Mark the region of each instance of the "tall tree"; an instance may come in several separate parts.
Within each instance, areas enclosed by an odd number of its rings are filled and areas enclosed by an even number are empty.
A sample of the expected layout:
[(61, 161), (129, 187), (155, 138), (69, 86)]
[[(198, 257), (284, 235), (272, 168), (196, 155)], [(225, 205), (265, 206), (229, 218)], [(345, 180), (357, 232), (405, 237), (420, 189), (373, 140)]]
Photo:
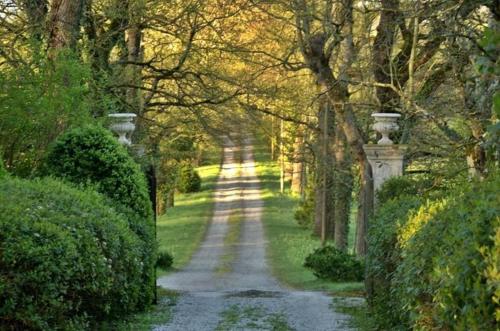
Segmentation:
[(21, 0), (21, 5), (25, 11), (28, 19), (30, 23), (29, 29), (33, 38), (38, 41), (42, 41), (44, 33), (44, 28), (47, 15), (48, 11), (48, 4), (47, 0)]
[(67, 48), (74, 50), (79, 39), (80, 33), (81, 22), (85, 0), (53, 0), (50, 6), (48, 29), (49, 33), (48, 41), (49, 49), (56, 50)]
[[(359, 255), (366, 255), (366, 231), (369, 219), (373, 210), (373, 189), (371, 169), (364, 151), (363, 146), (365, 139), (356, 119), (352, 106), (349, 100), (349, 71), (355, 58), (353, 31), (354, 26), (353, 9), (353, 1), (347, 0), (336, 2), (328, 0), (324, 2), (323, 6), (314, 6), (304, 0), (295, 0), (293, 4), (293, 10), (296, 20), (297, 38), (301, 52), (307, 66), (315, 76), (316, 83), (322, 94), (328, 97), (335, 115), (336, 121), (342, 129), (360, 168), (360, 180), (361, 186), (357, 227), (357, 238), (356, 249)], [(335, 53), (339, 54), (341, 46), (343, 49), (342, 56), (335, 57), (336, 63), (332, 64)], [(337, 66), (339, 73), (335, 75), (333, 65)], [(315, 24), (320, 25), (320, 29), (315, 31)], [(319, 17), (319, 22), (315, 21)]]

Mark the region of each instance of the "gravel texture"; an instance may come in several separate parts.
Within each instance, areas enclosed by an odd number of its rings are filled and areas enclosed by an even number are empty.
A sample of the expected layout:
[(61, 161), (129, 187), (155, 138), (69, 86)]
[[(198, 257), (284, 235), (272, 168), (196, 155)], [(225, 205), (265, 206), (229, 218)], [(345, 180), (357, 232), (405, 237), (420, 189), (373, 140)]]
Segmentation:
[[(332, 305), (332, 298), (320, 292), (295, 291), (281, 286), (270, 273), (266, 262), (265, 249), (266, 244), (261, 219), (263, 203), (260, 197), (259, 181), (256, 172), (251, 141), (246, 140), (241, 151), (227, 138), (224, 150), (224, 161), (216, 188), (214, 214), (203, 243), (188, 265), (181, 271), (158, 279), (158, 285), (181, 293), (176, 305), (173, 310), (174, 316), (169, 324), (155, 327), (155, 331), (172, 330), (186, 331), (209, 330), (293, 330), (302, 331), (351, 330), (347, 325), (349, 316), (334, 312)], [(242, 210), (243, 217), (238, 242), (230, 247), (225, 247), (224, 239), (229, 229), (228, 219), (235, 210)], [(222, 273), (217, 269), (228, 249), (234, 256), (229, 269)]]

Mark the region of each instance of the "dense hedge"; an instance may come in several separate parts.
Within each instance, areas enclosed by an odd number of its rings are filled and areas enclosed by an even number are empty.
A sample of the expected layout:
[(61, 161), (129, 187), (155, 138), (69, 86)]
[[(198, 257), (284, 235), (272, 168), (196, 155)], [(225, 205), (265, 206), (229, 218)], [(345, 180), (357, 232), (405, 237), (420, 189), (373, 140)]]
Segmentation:
[(429, 179), (420, 177), (415, 177), (404, 175), (406, 176), (399, 176), (388, 179), (376, 193), (378, 204), (382, 205), (389, 201), (389, 200), (397, 198), (404, 195), (409, 196), (416, 196), (423, 197), (432, 185), (432, 183)]
[(368, 301), (372, 312), (380, 329), (387, 330), (405, 330), (404, 312), (401, 306), (400, 298), (392, 294), (393, 282), (394, 273), (401, 262), (401, 248), (398, 241), (398, 237), (399, 229), (406, 224), (409, 215), (422, 204), (422, 200), (415, 196), (402, 195), (395, 199), (391, 199), (378, 209), (370, 224), (368, 235), (368, 244), (369, 250), (366, 258), (367, 270), (367, 284), (369, 288), (369, 294)]
[[(500, 305), (493, 297), (499, 293), (500, 276), (497, 265), (493, 265), (498, 259), (498, 243), (494, 239), (500, 225), (500, 198), (498, 191), (500, 184), (500, 176), (493, 176), (486, 181), (474, 184), (451, 193), (447, 199), (425, 205), (413, 216), (401, 230), (400, 237), (404, 246), (402, 262), (395, 275), (396, 295), (400, 296), (404, 307), (409, 311), (410, 326), (416, 329), (433, 330), (437, 329), (470, 330), (495, 330), (498, 326)], [(491, 272), (496, 266), (496, 272)]]
[(131, 209), (145, 220), (150, 220), (152, 216), (152, 209), (145, 178), (138, 164), (136, 164), (127, 151), (108, 130), (98, 126), (85, 126), (87, 127), (73, 129), (59, 137), (51, 147), (47, 158), (46, 167), (49, 174), (80, 184), (92, 184), (100, 192), (106, 195), (118, 203)]
[(116, 210), (127, 217), (130, 228), (143, 240), (143, 254), (140, 261), (145, 265), (143, 277), (143, 291), (146, 298), (145, 303), (150, 302), (153, 296), (154, 268), (156, 261), (156, 245), (155, 241), (152, 214), (152, 208), (145, 177), (139, 166), (132, 158), (127, 151), (108, 130), (98, 126), (88, 126), (81, 128), (77, 128), (69, 131), (57, 139), (51, 147), (46, 163), (46, 172), (52, 175), (80, 185), (89, 186), (110, 198)]
[(426, 202), (419, 207), (419, 198), (405, 196), (390, 200), (381, 207), (371, 225), (369, 235), (368, 276), (372, 281), (369, 302), (381, 330), (495, 330), (500, 320), (499, 312), (500, 274), (498, 270), (500, 234), (500, 198), (498, 194), (499, 176), (493, 176), (480, 183), (466, 184), (448, 192), (446, 198)]
[(144, 245), (137, 235), (129, 229), (126, 219), (109, 206), (106, 198), (94, 191), (81, 191), (51, 179), (32, 181), (9, 179), (0, 181), (0, 330), (65, 330), (91, 328), (89, 321), (93, 322), (123, 315), (141, 308), (149, 299), (149, 284), (144, 284), (143, 276), (146, 271), (143, 263)]

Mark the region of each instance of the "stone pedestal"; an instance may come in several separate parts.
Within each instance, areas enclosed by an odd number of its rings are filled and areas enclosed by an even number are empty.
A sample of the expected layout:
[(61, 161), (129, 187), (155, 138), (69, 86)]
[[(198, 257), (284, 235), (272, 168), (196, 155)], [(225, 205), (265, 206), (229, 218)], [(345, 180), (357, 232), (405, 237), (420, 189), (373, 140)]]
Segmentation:
[[(407, 149), (407, 145), (391, 145), (369, 144), (363, 146), (369, 162), (372, 168), (373, 175), (374, 193), (378, 190), (386, 180), (392, 177), (403, 175), (403, 163), (404, 155)], [(375, 197), (375, 199), (375, 205), (377, 202)]]

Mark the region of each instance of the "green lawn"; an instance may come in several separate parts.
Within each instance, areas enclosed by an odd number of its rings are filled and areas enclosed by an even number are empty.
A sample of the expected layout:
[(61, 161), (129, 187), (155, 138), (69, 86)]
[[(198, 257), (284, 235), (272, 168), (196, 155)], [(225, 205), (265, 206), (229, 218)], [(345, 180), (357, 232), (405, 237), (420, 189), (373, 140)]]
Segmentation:
[[(314, 290), (322, 290), (333, 293), (362, 291), (363, 283), (334, 283), (316, 278), (311, 271), (303, 267), (304, 259), (316, 248), (320, 247), (320, 242), (318, 238), (311, 236), (311, 231), (300, 227), (292, 216), (299, 200), (286, 193), (282, 195), (279, 191), (279, 168), (276, 162), (270, 160), (270, 154), (264, 144), (255, 145), (255, 157), (257, 164), (257, 170), (262, 186), (262, 197), (265, 203), (263, 222), (267, 239), (269, 243), (267, 251), (268, 258), (274, 275), (284, 284), (297, 289)], [(350, 234), (350, 244), (352, 247), (354, 236)], [(355, 229), (350, 228), (353, 234)]]
[[(202, 188), (200, 192), (187, 194), (177, 194), (175, 200), (175, 207), (168, 209), (165, 215), (158, 218), (157, 229), (157, 238), (159, 247), (159, 251), (166, 251), (173, 255), (174, 259), (173, 270), (181, 268), (187, 264), (199, 246), (203, 238), (212, 215), (214, 202), (213, 193), (220, 168), (220, 163), (204, 166), (197, 169), (202, 179)], [(164, 275), (166, 271), (158, 269), (158, 276)]]

